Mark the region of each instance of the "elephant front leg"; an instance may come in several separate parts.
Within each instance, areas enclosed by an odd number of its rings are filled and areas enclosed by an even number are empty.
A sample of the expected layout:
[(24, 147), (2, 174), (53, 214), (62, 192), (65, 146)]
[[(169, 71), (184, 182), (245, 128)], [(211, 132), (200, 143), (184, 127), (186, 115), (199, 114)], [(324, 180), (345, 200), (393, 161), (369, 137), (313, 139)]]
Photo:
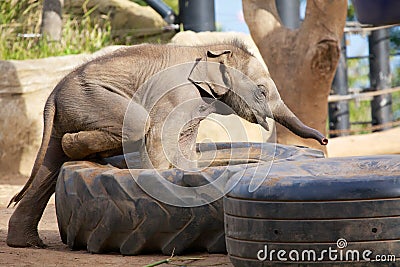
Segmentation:
[(203, 99), (195, 99), (194, 101), (190, 101), (189, 104), (193, 104), (193, 107), (189, 107), (190, 112), (181, 114), (184, 120), (182, 120), (183, 124), (179, 129), (177, 137), (170, 139), (173, 140), (177, 140), (176, 148), (171, 150), (175, 153), (175, 166), (181, 169), (186, 170), (192, 170), (198, 167), (198, 157), (196, 151), (196, 141), (198, 133), (198, 130), (200, 126), (200, 122), (206, 118), (210, 114), (215, 110), (214, 106), (206, 103)]
[[(182, 127), (170, 127), (172, 128), (165, 127), (166, 122), (163, 128), (159, 128), (156, 126), (150, 129), (140, 150), (143, 168), (153, 168), (157, 169), (176, 168), (184, 170), (189, 170), (197, 167), (196, 142), (197, 133), (199, 126), (199, 122), (191, 121)], [(178, 124), (173, 125), (177, 126)]]
[[(167, 169), (171, 167), (171, 163), (168, 159), (165, 154), (165, 150), (162, 144), (160, 132), (155, 128), (151, 128), (145, 138), (145, 142), (143, 142), (139, 150), (140, 154), (142, 167), (146, 169)], [(129, 166), (129, 162), (127, 165)]]
[(185, 125), (179, 135), (176, 161), (176, 165), (181, 169), (186, 170), (190, 170), (198, 167), (197, 163), (198, 159), (196, 152), (196, 140), (198, 132), (198, 129), (200, 125), (200, 120), (195, 119), (191, 121)]

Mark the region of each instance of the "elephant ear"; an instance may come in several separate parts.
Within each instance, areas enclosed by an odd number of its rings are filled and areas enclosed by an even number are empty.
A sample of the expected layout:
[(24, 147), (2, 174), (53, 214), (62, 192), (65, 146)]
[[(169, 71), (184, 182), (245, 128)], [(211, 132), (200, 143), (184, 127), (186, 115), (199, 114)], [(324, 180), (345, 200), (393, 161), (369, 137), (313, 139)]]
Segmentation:
[(225, 61), (227, 59), (222, 57), (225, 55), (230, 55), (232, 53), (231, 50), (215, 50), (217, 51), (212, 50), (208, 50), (207, 53), (207, 57), (210, 58), (219, 58)]
[(195, 84), (199, 87), (205, 91), (210, 95), (217, 98), (220, 97), (230, 90), (232, 86), (232, 82), (231, 77), (229, 73), (229, 69), (226, 65), (227, 57), (231, 55), (231, 51), (227, 50), (211, 51), (207, 51), (206, 60), (197, 60), (188, 78), (188, 80)]

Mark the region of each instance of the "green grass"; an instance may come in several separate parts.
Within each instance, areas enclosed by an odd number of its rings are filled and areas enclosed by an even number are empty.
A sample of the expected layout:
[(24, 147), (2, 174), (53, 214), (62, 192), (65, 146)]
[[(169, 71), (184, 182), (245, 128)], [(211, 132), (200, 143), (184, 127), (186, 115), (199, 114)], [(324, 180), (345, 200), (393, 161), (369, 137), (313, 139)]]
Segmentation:
[[(364, 87), (367, 87), (368, 82), (369, 78), (368, 76), (369, 72), (368, 61), (367, 59), (351, 59), (347, 61), (349, 70), (349, 87), (359, 87), (355, 84), (360, 84)], [(371, 106), (370, 101), (366, 100), (360, 101), (353, 100), (349, 102), (349, 115), (350, 123), (361, 122), (372, 122), (371, 113)], [(400, 92), (396, 92), (392, 94), (392, 109), (395, 120), (400, 120)], [(371, 127), (371, 124), (351, 124), (351, 130), (357, 131), (357, 133), (369, 133), (368, 127)], [(400, 68), (395, 68), (392, 72), (392, 87), (400, 86)]]
[(0, 3), (1, 14), (0, 15), (0, 59), (6, 60), (15, 59), (19, 60), (72, 54), (89, 53), (96, 51), (103, 47), (113, 44), (111, 37), (111, 28), (109, 20), (107, 16), (97, 17), (94, 19), (87, 15), (83, 16), (79, 21), (68, 14), (63, 14), (63, 25), (62, 40), (59, 42), (48, 42), (46, 38), (38, 37), (29, 38), (20, 36), (22, 34), (40, 32), (40, 21), (42, 5), (41, 1), (33, 0), (25, 0), (13, 1), (7, 0)]
[[(371, 104), (369, 100), (358, 101), (356, 100), (352, 100), (348, 102), (349, 104), (349, 120), (351, 124), (350, 126), (350, 130), (355, 131), (351, 134), (364, 134), (372, 132), (368, 129), (372, 126), (371, 123), (372, 119), (371, 112)], [(396, 92), (392, 94), (392, 108), (393, 116), (395, 121), (400, 121), (400, 92)], [(327, 121), (327, 129), (329, 129), (329, 124)], [(366, 122), (368, 123), (362, 124), (358, 122)]]
[[(163, 0), (168, 6), (172, 8), (175, 13), (178, 14), (179, 12), (178, 0)], [(145, 1), (143, 0), (130, 0), (140, 5), (147, 5)]]
[[(63, 27), (62, 38), (60, 42), (48, 42), (45, 37), (40, 37), (28, 38), (19, 36), (22, 34), (40, 32), (40, 22), (43, 0), (0, 0), (0, 59), (4, 60), (15, 59), (20, 60), (84, 53), (91, 53), (100, 49), (103, 47), (115, 44), (134, 44), (137, 40), (128, 35), (124, 40), (112, 39), (111, 25), (108, 15), (94, 16), (89, 16), (95, 9), (88, 10), (85, 15), (78, 20), (74, 17), (69, 15), (64, 11), (63, 16)], [(167, 0), (166, 3), (172, 7), (177, 13), (178, 9), (178, 0)], [(144, 38), (139, 41), (162, 41), (152, 37)], [(133, 0), (141, 4), (145, 3), (140, 0)]]
[[(349, 111), (350, 123), (361, 122), (372, 122), (371, 111), (371, 106), (370, 101), (366, 100), (357, 102), (359, 101), (349, 101)], [(394, 120), (396, 121), (400, 120), (400, 92), (396, 92), (392, 94), (392, 109)], [(358, 131), (358, 133), (369, 133), (368, 127), (371, 127), (371, 124), (352, 124), (350, 129)]]
[[(372, 121), (371, 114), (371, 108), (370, 101), (349, 101), (349, 115), (350, 123), (363, 122), (370, 122)], [(370, 132), (366, 129), (372, 125), (370, 124), (352, 124), (351, 127), (352, 130), (356, 130), (360, 132), (361, 133), (366, 133)]]

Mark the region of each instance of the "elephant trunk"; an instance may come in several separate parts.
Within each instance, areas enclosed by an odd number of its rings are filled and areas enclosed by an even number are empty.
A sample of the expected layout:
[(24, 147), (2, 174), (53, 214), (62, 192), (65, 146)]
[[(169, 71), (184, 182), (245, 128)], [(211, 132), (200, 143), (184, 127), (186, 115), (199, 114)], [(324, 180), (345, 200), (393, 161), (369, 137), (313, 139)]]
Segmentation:
[(327, 145), (328, 139), (321, 133), (315, 129), (311, 128), (307, 126), (298, 119), (282, 101), (278, 101), (281, 102), (272, 109), (272, 113), (274, 117), (273, 119), (279, 123), (284, 126), (297, 135), (303, 138), (311, 138), (316, 140), (322, 145)]

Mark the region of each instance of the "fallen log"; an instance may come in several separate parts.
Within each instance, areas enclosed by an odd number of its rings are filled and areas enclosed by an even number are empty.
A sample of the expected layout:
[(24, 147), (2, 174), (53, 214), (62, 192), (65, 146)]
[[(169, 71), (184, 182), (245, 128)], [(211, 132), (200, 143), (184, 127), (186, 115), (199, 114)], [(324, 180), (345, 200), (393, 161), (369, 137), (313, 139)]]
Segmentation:
[(327, 148), (329, 157), (359, 156), (364, 155), (394, 154), (400, 154), (400, 144), (399, 140), (400, 132), (400, 127), (389, 129), (389, 130), (367, 134), (347, 136), (333, 138), (329, 140), (329, 143)]

